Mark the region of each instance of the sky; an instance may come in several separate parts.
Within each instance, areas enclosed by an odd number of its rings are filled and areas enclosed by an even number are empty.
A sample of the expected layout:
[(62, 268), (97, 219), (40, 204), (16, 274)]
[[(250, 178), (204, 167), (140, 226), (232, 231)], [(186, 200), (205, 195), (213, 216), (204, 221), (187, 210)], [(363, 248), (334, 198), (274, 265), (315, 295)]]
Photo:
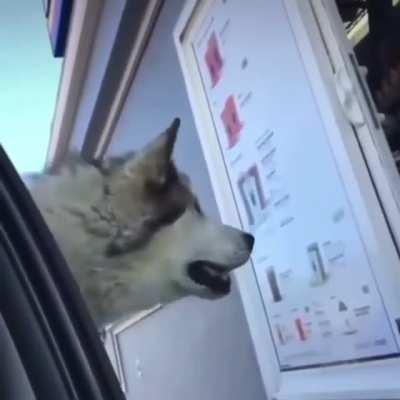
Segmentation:
[(40, 171), (44, 165), (57, 93), (62, 64), (62, 59), (57, 59), (52, 56), (51, 48), (42, 5), (42, 0), (0, 0), (0, 142), (17, 169), (20, 173)]

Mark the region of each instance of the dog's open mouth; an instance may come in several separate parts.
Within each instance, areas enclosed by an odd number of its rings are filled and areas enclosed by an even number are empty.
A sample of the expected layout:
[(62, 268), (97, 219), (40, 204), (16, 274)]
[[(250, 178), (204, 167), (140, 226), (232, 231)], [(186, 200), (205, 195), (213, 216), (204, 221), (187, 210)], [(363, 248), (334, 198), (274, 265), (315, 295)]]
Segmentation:
[(196, 261), (189, 264), (188, 269), (188, 274), (191, 279), (197, 284), (206, 287), (214, 293), (218, 295), (224, 295), (230, 292), (231, 283), (231, 279), (229, 275), (228, 271), (221, 266), (217, 264), (211, 262), (205, 261)]

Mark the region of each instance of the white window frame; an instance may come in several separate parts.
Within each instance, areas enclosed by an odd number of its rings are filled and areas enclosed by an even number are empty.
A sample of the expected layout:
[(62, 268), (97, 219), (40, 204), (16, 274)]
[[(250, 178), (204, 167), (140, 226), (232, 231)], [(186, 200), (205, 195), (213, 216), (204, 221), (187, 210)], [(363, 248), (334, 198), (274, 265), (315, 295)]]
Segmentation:
[[(364, 241), (369, 244), (369, 256), (377, 266), (379, 262), (388, 263), (395, 277), (399, 264), (398, 256), (378, 200), (355, 139), (351, 125), (345, 116), (338, 100), (329, 58), (325, 48), (309, 1), (282, 0), (288, 13), (289, 20), (298, 44), (325, 127), (349, 196), (355, 209), (355, 214), (361, 230)], [(400, 370), (400, 360), (397, 359), (280, 373), (275, 354), (264, 308), (252, 268), (242, 268), (235, 273), (256, 351), (265, 388), (269, 398), (281, 400), (321, 400), (400, 399), (400, 383), (395, 376)], [(201, 144), (208, 167), (212, 184), (222, 219), (226, 223), (239, 227), (240, 224), (213, 124), (207, 108), (207, 102), (200, 82), (194, 57), (188, 44), (191, 30), (195, 30), (196, 22), (201, 21), (212, 1), (187, 0), (174, 32), (174, 39), (190, 101)], [(394, 302), (400, 303), (394, 287), (400, 288), (400, 279), (395, 278), (396, 282), (386, 282)]]
[(62, 159), (68, 150), (74, 124), (84, 81), (86, 77), (88, 63), (90, 58), (97, 27), (103, 6), (104, 0), (82, 0), (73, 2), (73, 6), (66, 49), (59, 86), (57, 101), (55, 108), (46, 160), (46, 166), (50, 166)]

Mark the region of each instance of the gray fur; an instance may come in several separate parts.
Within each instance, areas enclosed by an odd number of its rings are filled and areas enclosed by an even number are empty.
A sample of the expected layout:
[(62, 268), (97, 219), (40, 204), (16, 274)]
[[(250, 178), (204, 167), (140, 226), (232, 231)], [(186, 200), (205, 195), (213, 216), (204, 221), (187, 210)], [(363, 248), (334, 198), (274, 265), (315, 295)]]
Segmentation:
[(171, 158), (179, 123), (175, 122), (168, 129), (142, 151), (135, 155), (130, 154), (108, 160), (102, 167), (94, 166), (77, 159), (71, 164), (72, 158), (53, 175), (44, 175), (32, 182), (32, 194), (66, 258), (78, 282), (92, 314), (99, 326), (112, 322), (159, 303), (167, 303), (188, 295), (195, 295), (206, 298), (218, 298), (221, 294), (215, 293), (206, 286), (195, 282), (188, 275), (187, 266), (197, 260), (215, 263), (224, 268), (217, 272), (209, 271), (211, 275), (217, 275), (223, 283), (228, 280), (228, 272), (246, 262), (251, 249), (239, 230), (213, 223), (199, 212), (196, 200), (188, 185), (188, 179), (176, 170)]

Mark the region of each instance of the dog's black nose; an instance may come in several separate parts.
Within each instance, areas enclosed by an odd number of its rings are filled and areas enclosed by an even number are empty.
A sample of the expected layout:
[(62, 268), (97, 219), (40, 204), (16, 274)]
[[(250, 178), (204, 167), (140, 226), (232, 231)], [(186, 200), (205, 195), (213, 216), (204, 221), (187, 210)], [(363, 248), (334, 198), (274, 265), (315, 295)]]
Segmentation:
[(250, 234), (246, 233), (244, 233), (243, 236), (247, 246), (248, 246), (248, 250), (251, 252), (253, 248), (255, 240), (254, 236)]

